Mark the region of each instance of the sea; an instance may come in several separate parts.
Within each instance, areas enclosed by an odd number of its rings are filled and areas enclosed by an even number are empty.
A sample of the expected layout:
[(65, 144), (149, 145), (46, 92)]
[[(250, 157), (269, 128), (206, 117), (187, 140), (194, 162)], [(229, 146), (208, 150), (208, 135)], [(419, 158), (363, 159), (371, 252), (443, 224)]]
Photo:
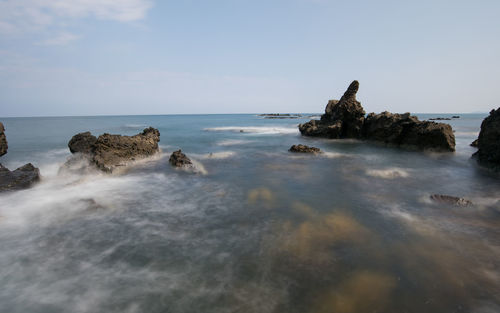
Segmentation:
[[(33, 188), (0, 194), (0, 313), (115, 312), (125, 313), (142, 312), (213, 312), (382, 313), (461, 312), (484, 313), (500, 312), (500, 176), (478, 166), (470, 156), (477, 150), (469, 145), (478, 135), (485, 114), (459, 114), (460, 118), (449, 120), (455, 132), (457, 147), (454, 153), (417, 152), (356, 140), (332, 140), (300, 136), (297, 125), (310, 119), (309, 113), (298, 119), (268, 119), (255, 114), (0, 118), (5, 126), (9, 149), (0, 162), (12, 170), (29, 162), (40, 168), (42, 179)], [(160, 154), (142, 161), (117, 174), (60, 172), (60, 168), (71, 155), (66, 143), (78, 132), (91, 131), (95, 136), (104, 133), (134, 135), (151, 125), (161, 132)], [(170, 167), (168, 156), (179, 148), (193, 160), (197, 170), (190, 172)], [(431, 202), (432, 193), (468, 198), (474, 205), (465, 208)], [(316, 155), (301, 155), (287, 152), (291, 145), (300, 143), (320, 148), (324, 153)], [(419, 118), (450, 117), (458, 114), (418, 114)]]

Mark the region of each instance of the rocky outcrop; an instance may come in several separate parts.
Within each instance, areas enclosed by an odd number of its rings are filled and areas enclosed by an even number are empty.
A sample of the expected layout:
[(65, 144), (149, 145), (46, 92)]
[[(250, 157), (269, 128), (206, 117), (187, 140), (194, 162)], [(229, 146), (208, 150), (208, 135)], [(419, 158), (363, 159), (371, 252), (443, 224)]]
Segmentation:
[(430, 196), (431, 200), (436, 203), (441, 204), (456, 206), (461, 207), (466, 207), (474, 205), (471, 201), (466, 199), (453, 196), (436, 194), (434, 194)]
[(485, 118), (482, 122), (477, 144), (478, 150), (473, 156), (477, 158), (478, 162), (482, 165), (493, 169), (500, 170), (500, 108), (499, 108), (490, 112), (489, 116)]
[(416, 116), (411, 116), (410, 113), (400, 114), (395, 114), (387, 112), (383, 112), (379, 114), (370, 113), (366, 118), (363, 126), (362, 139), (378, 141), (388, 144), (398, 146), (412, 147), (422, 150), (451, 151), (455, 151), (455, 139), (452, 128), (449, 124), (431, 122), (427, 121), (419, 121)]
[[(111, 172), (120, 167), (126, 166), (129, 162), (144, 158), (153, 155), (159, 151), (158, 144), (160, 140), (160, 132), (156, 129), (151, 127), (146, 129), (141, 133), (133, 136), (114, 135), (105, 133), (96, 138), (88, 132), (75, 135), (67, 145), (72, 153), (79, 153), (79, 156), (74, 156), (81, 159), (82, 155), (99, 169), (106, 172)], [(75, 163), (70, 159), (67, 163)]]
[(4, 125), (1, 122), (0, 125), (0, 156), (1, 156), (7, 153), (8, 147), (7, 141), (6, 138)]
[(477, 148), (478, 146), (478, 139), (476, 139), (472, 142), (471, 142), (470, 146), (475, 147)]
[(97, 140), (98, 139), (89, 132), (83, 132), (85, 133), (80, 133), (72, 137), (68, 144), (71, 153), (82, 153), (89, 154), (93, 153)]
[(394, 114), (387, 112), (378, 114), (370, 113), (366, 118), (364, 109), (356, 99), (356, 94), (359, 88), (359, 82), (353, 81), (340, 100), (330, 100), (320, 120), (312, 120), (298, 126), (302, 135), (330, 138), (353, 138), (380, 141), (392, 145), (416, 148), (421, 150), (450, 151), (455, 151), (455, 138), (451, 126), (447, 124), (424, 121), (419, 121), (418, 118), (407, 113), (403, 114)]
[(169, 163), (173, 166), (183, 168), (193, 168), (194, 166), (192, 162), (181, 150), (177, 150), (172, 153), (169, 159)]
[(321, 151), (319, 148), (307, 146), (308, 145), (297, 144), (299, 145), (292, 145), (290, 149), (289, 150), (290, 152), (301, 153), (320, 153)]
[(31, 187), (32, 185), (40, 180), (40, 174), (39, 169), (35, 167), (30, 163), (20, 167), (13, 171), (11, 171), (0, 164), (0, 192), (4, 191), (8, 191), (24, 189)]
[(312, 120), (309, 122), (299, 125), (299, 129), (302, 134), (307, 136), (311, 136), (331, 138), (359, 138), (361, 134), (365, 113), (364, 109), (356, 99), (356, 94), (359, 88), (359, 84), (358, 81), (353, 81), (348, 88), (340, 100), (330, 100), (325, 109), (325, 113), (322, 115), (320, 120)]

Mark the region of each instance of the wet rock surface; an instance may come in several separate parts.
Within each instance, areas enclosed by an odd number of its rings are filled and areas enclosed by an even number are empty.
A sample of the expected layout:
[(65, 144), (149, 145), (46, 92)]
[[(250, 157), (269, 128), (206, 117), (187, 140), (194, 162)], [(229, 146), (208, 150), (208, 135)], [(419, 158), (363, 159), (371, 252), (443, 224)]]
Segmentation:
[(290, 152), (301, 153), (319, 153), (322, 151), (318, 148), (300, 144), (297, 145), (292, 145), (290, 149), (289, 150)]
[(192, 162), (181, 150), (177, 150), (172, 153), (169, 159), (169, 163), (173, 166), (183, 168), (190, 168), (194, 166)]
[(455, 139), (452, 128), (449, 124), (421, 121), (415, 116), (411, 116), (410, 113), (400, 114), (395, 114), (388, 112), (383, 112), (379, 114), (371, 113), (365, 118), (365, 112), (360, 103), (356, 99), (356, 94), (359, 88), (359, 82), (353, 81), (340, 100), (330, 100), (320, 120), (312, 120), (298, 126), (302, 135), (329, 138), (351, 138), (373, 140), (393, 145), (416, 148), (422, 150), (455, 151)]
[(474, 155), (479, 163), (484, 166), (497, 170), (500, 170), (500, 108), (499, 108), (490, 112), (489, 116), (484, 119), (481, 125), (481, 128), (477, 142), (478, 151)]
[(2, 165), (0, 163), (0, 192), (5, 191), (17, 190), (24, 189), (31, 187), (32, 185), (40, 180), (40, 174), (39, 169), (35, 167), (30, 163), (28, 163), (21, 167), (20, 167), (13, 171), (11, 171)]
[(88, 154), (93, 153), (97, 140), (98, 139), (89, 132), (83, 132), (85, 133), (80, 133), (72, 137), (68, 144), (71, 153), (86, 153)]
[(0, 125), (0, 156), (5, 155), (7, 152), (8, 148), (8, 144), (6, 138), (4, 125), (1, 122)]
[[(141, 159), (153, 155), (159, 151), (158, 143), (160, 140), (160, 134), (157, 129), (150, 127), (139, 134), (132, 136), (115, 135), (105, 133), (97, 138), (88, 132), (78, 134), (73, 137), (68, 144), (69, 148), (72, 153), (84, 154), (87, 159), (99, 169), (106, 172), (111, 172), (120, 167), (126, 166), (129, 162)], [(71, 158), (66, 164), (72, 165), (79, 162), (73, 162)], [(81, 155), (74, 158), (81, 159)]]
[(443, 204), (461, 207), (466, 207), (474, 205), (471, 201), (464, 198), (457, 197), (453, 196), (436, 194), (430, 195), (430, 199), (434, 202), (439, 204)]

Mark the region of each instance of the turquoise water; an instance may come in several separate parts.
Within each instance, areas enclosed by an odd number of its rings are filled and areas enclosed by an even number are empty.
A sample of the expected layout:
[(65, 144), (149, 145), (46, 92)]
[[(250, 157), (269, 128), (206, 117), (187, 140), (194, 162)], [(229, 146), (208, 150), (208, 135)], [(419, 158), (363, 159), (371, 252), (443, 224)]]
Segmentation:
[[(29, 161), (39, 167), (43, 176), (42, 182), (32, 189), (0, 195), (0, 312), (496, 312), (500, 310), (500, 180), (498, 176), (480, 168), (469, 158), (476, 150), (469, 145), (477, 136), (484, 114), (460, 114), (461, 118), (448, 121), (456, 132), (457, 152), (443, 154), (414, 152), (353, 140), (330, 140), (301, 137), (296, 125), (309, 119), (267, 119), (254, 115), (201, 115), (3, 118), (10, 150), (0, 161), (11, 170)], [(159, 128), (161, 135), (161, 155), (137, 165), (122, 175), (59, 174), (58, 169), (70, 155), (66, 144), (75, 133), (90, 130), (95, 136), (105, 132), (132, 135), (149, 126)], [(193, 174), (174, 169), (168, 165), (168, 154), (179, 148), (194, 160), (201, 173)], [(477, 205), (470, 208), (452, 208), (431, 203), (428, 196), (434, 192), (469, 198)], [(326, 152), (318, 156), (290, 154), (287, 149), (298, 143), (316, 146)], [(422, 115), (421, 119), (455, 114)]]

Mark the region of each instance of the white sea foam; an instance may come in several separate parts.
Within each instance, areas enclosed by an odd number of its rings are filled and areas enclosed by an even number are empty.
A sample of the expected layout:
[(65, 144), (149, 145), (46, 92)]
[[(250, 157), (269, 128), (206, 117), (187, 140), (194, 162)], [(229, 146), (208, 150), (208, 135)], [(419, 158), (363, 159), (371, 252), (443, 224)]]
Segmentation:
[(243, 145), (254, 142), (250, 140), (243, 140), (227, 139), (229, 140), (224, 140), (217, 142), (217, 145), (220, 146), (226, 146), (239, 145)]
[(228, 126), (226, 127), (221, 127), (205, 128), (204, 131), (218, 131), (235, 132), (240, 133), (261, 134), (265, 135), (270, 134), (298, 134), (299, 132), (298, 127), (274, 127), (252, 126)]
[(236, 155), (236, 152), (232, 151), (222, 151), (220, 152), (209, 153), (203, 154), (189, 154), (193, 157), (197, 159), (205, 160), (214, 159), (226, 159), (232, 157)]
[(410, 176), (409, 172), (406, 170), (399, 168), (387, 168), (385, 169), (370, 169), (365, 171), (366, 175), (379, 178), (387, 179), (406, 178)]

